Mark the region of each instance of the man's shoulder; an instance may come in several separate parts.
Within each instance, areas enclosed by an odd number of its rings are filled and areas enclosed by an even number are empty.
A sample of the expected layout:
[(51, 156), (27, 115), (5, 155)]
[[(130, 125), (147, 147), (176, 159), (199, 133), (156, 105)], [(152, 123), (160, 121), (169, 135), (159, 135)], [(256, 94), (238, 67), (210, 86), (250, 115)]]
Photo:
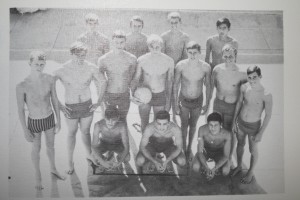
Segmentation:
[(184, 59), (184, 60), (179, 61), (176, 66), (176, 68), (181, 69), (185, 66), (188, 65), (188, 59)]
[(169, 56), (163, 53), (161, 53), (161, 57), (164, 59), (166, 59), (164, 60), (170, 64), (172, 63), (174, 66), (174, 60)]
[(209, 36), (207, 39), (208, 42), (211, 42), (216, 40), (220, 37), (216, 34)]
[(164, 32), (161, 34), (161, 36), (164, 40), (165, 39), (170, 36), (171, 32), (172, 31), (168, 30)]
[(223, 63), (216, 65), (213, 70), (215, 73), (219, 72), (220, 70), (224, 70), (225, 68), (225, 64)]
[(175, 133), (181, 132), (181, 130), (179, 126), (175, 123), (174, 122), (170, 122), (170, 130)]
[(132, 61), (132, 60), (135, 61), (137, 59), (135, 55), (127, 51), (124, 51), (124, 55), (127, 57)]
[(84, 63), (85, 66), (88, 70), (93, 71), (97, 70), (97, 66), (93, 63), (89, 61), (85, 60)]
[(97, 32), (97, 36), (102, 39), (106, 41), (109, 41), (108, 37), (104, 34), (98, 31)]
[(185, 32), (181, 32), (182, 34), (182, 38), (185, 40), (189, 40), (190, 36), (186, 33)]
[(146, 60), (148, 60), (151, 55), (149, 51), (148, 53), (145, 54), (140, 56), (137, 60), (140, 62)]
[(24, 91), (24, 90), (27, 86), (27, 80), (26, 77), (23, 81), (19, 82), (16, 86), (17, 91)]
[(206, 70), (210, 70), (211, 69), (210, 65), (206, 62), (200, 59), (199, 58), (199, 62), (203, 65), (201, 66)]

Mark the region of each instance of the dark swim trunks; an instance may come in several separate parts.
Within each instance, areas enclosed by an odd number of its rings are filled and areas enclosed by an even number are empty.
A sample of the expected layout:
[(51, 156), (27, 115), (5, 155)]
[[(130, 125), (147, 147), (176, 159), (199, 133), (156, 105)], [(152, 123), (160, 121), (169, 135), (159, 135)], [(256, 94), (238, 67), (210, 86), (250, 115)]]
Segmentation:
[(65, 104), (65, 105), (72, 110), (68, 111), (70, 112), (70, 116), (65, 116), (70, 119), (74, 119), (85, 118), (93, 115), (93, 112), (90, 112), (90, 106), (92, 105), (92, 101), (90, 98), (89, 100), (84, 102), (72, 104)]
[(120, 112), (120, 116), (122, 119), (127, 117), (128, 111), (130, 107), (130, 92), (128, 91), (124, 93), (109, 93), (107, 92), (104, 97), (104, 102), (106, 106), (112, 106), (118, 108), (119, 112)]
[(33, 119), (29, 117), (28, 118), (27, 124), (28, 128), (29, 129), (31, 133), (39, 133), (43, 131), (45, 131), (54, 127), (55, 126), (55, 122), (54, 115), (52, 112), (48, 117), (41, 119)]
[(210, 158), (211, 159), (215, 160), (222, 157), (223, 155), (223, 147), (219, 148), (212, 148), (204, 144), (204, 150), (205, 148), (204, 154), (207, 160)]
[(189, 109), (193, 109), (197, 108), (202, 107), (203, 99), (203, 95), (201, 94), (198, 98), (194, 99), (190, 99), (183, 96), (182, 93), (180, 93), (179, 100), (180, 105), (185, 107)]
[(101, 153), (101, 154), (106, 152), (107, 151), (113, 151), (118, 153), (123, 151), (124, 150), (124, 146), (121, 138), (119, 139), (117, 139), (113, 142), (109, 142), (102, 139), (100, 139), (99, 146), (97, 148), (97, 152)]
[(152, 93), (152, 98), (150, 102), (148, 104), (152, 106), (165, 106), (166, 104), (166, 95), (165, 91), (163, 91), (159, 93)]
[(157, 138), (152, 136), (152, 137), (149, 138), (149, 142), (147, 146), (153, 151), (159, 153), (164, 152), (164, 153), (174, 149), (175, 148), (177, 147), (174, 144), (174, 142), (172, 138), (169, 139), (163, 142), (158, 141)]
[(234, 113), (235, 111), (236, 103), (227, 103), (223, 100), (221, 100), (217, 98), (216, 97), (214, 101), (213, 110), (214, 112), (218, 112), (222, 115), (223, 119), (223, 127), (228, 130), (230, 130), (232, 125)]
[(242, 120), (240, 116), (239, 116), (237, 120), (237, 123), (238, 127), (244, 134), (248, 134), (250, 136), (254, 136), (259, 132), (261, 125), (261, 120), (260, 120), (256, 122), (246, 122), (243, 120)]

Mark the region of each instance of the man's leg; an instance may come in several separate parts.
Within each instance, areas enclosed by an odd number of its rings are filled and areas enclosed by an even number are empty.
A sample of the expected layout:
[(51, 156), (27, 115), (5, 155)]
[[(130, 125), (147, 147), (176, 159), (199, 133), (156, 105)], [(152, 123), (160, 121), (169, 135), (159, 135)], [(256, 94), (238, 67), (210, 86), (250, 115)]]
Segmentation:
[(250, 154), (251, 152), (250, 164), (250, 168), (248, 170), (247, 174), (242, 178), (241, 182), (247, 184), (251, 182), (254, 175), (253, 171), (258, 159), (258, 143), (253, 141), (253, 136), (248, 136), (249, 148)]
[(238, 128), (238, 132), (236, 133), (237, 141), (238, 141), (237, 146), (237, 166), (234, 170), (232, 174), (232, 176), (236, 175), (238, 173), (242, 170), (242, 162), (244, 151), (245, 141), (246, 137), (245, 133)]
[(67, 140), (68, 150), (68, 160), (69, 170), (67, 172), (68, 174), (72, 174), (74, 171), (74, 166), (73, 155), (75, 147), (76, 141), (76, 134), (78, 129), (78, 125), (79, 119), (70, 119), (66, 118), (66, 122), (68, 127), (68, 136)]
[(231, 143), (230, 158), (231, 161), (232, 157), (236, 143), (237, 143), (237, 140), (235, 135), (232, 131), (233, 117), (232, 115), (224, 114), (223, 115), (223, 128), (224, 128), (230, 132), (232, 137)]
[(142, 168), (146, 161), (146, 159), (140, 151), (139, 151), (136, 157), (136, 161), (137, 171), (138, 174), (142, 174)]
[(201, 164), (198, 157), (199, 157), (199, 153), (197, 152), (194, 157), (192, 163), (192, 170), (197, 173), (198, 172), (200, 171), (201, 165)]
[(192, 151), (191, 149), (194, 136), (195, 132), (196, 132), (196, 128), (197, 124), (201, 111), (201, 108), (203, 107), (197, 107), (199, 108), (191, 109), (190, 113), (189, 124), (189, 137), (187, 149), (188, 159), (189, 162), (192, 162)]
[(50, 169), (52, 174), (56, 175), (56, 177), (62, 180), (66, 179), (65, 178), (63, 175), (62, 177), (58, 171), (57, 171), (55, 163), (55, 150), (54, 146), (55, 136), (54, 128), (52, 128), (45, 131), (45, 140), (47, 149), (47, 153), (50, 165)]
[(141, 119), (141, 129), (142, 133), (143, 133), (145, 129), (149, 122), (149, 116), (151, 108), (152, 107), (148, 104), (142, 104), (144, 105), (140, 105), (139, 108), (139, 112)]
[(93, 118), (93, 115), (91, 115), (91, 116), (83, 118), (80, 118), (80, 128), (82, 140), (83, 141), (86, 152), (87, 158), (88, 159), (94, 163), (96, 166), (97, 164), (96, 159), (92, 156), (91, 145), (91, 138), (90, 129)]
[(31, 158), (34, 166), (35, 172), (36, 184), (35, 188), (38, 190), (40, 190), (44, 189), (42, 185), (42, 180), (40, 168), (40, 159), (41, 141), (41, 133), (34, 133), (35, 138), (34, 136), (32, 144)]
[(186, 142), (188, 126), (189, 124), (189, 120), (190, 110), (187, 108), (183, 106), (181, 106), (180, 116), (181, 120), (181, 127), (183, 142), (183, 150), (187, 159), (189, 159), (188, 155), (187, 154)]

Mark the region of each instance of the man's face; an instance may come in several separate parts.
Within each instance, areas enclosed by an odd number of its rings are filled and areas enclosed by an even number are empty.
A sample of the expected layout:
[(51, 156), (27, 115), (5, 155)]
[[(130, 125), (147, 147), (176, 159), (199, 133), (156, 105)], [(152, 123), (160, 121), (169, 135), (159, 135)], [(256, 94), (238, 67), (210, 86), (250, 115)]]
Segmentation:
[(89, 32), (95, 32), (97, 28), (98, 24), (98, 21), (92, 20), (90, 20), (86, 22), (87, 28)]
[(157, 131), (161, 132), (159, 133), (165, 133), (163, 132), (167, 131), (168, 127), (170, 122), (166, 119), (157, 119), (155, 124)]
[(80, 63), (83, 63), (86, 57), (87, 53), (87, 51), (85, 50), (80, 49), (76, 49), (74, 53), (74, 55), (77, 59), (79, 64)]
[(113, 40), (114, 48), (118, 50), (124, 50), (125, 48), (126, 39), (124, 38), (116, 38), (116, 36)]
[(105, 118), (105, 122), (108, 129), (112, 129), (116, 124), (118, 122), (119, 118), (113, 118), (109, 119)]
[(170, 25), (172, 30), (176, 30), (179, 29), (180, 25), (180, 20), (177, 18), (171, 18), (169, 21)]
[(248, 75), (247, 76), (248, 81), (252, 87), (253, 86), (254, 86), (260, 83), (261, 77), (262, 76), (257, 76), (259, 75), (255, 72), (252, 73)]
[(224, 51), (222, 57), (225, 63), (235, 63), (235, 61), (236, 57), (234, 52), (232, 51)]
[(209, 129), (210, 133), (212, 133), (214, 135), (219, 134), (221, 129), (221, 125), (219, 121), (210, 121), (208, 124)]
[(139, 33), (142, 31), (143, 27), (143, 26), (142, 22), (134, 20), (133, 20), (131, 24), (131, 26), (132, 32)]
[(217, 30), (220, 37), (223, 37), (228, 35), (229, 30), (226, 24), (221, 24), (221, 25), (217, 27)]
[(200, 52), (196, 49), (188, 49), (187, 52), (188, 58), (191, 60), (195, 60), (199, 59), (200, 55)]
[(33, 59), (33, 60), (30, 64), (32, 70), (35, 71), (39, 72), (43, 72), (44, 68), (46, 64), (46, 61), (44, 60)]
[(162, 48), (160, 43), (159, 42), (155, 42), (153, 43), (149, 46), (150, 52), (152, 52), (156, 53), (161, 52), (161, 48)]

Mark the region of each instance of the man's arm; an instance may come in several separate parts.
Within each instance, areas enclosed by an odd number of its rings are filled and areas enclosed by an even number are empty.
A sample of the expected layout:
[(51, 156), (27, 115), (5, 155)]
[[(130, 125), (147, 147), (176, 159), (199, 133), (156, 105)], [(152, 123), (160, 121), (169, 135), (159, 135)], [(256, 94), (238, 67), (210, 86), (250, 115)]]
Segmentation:
[(206, 70), (205, 74), (205, 78), (206, 94), (206, 103), (202, 108), (203, 111), (202, 114), (206, 113), (208, 109), (210, 100), (211, 100), (212, 94), (211, 95), (212, 91), (212, 88), (211, 83), (212, 85), (211, 76), (211, 69), (210, 65), (206, 64), (205, 63)]
[(97, 89), (98, 95), (98, 99), (97, 104), (100, 105), (103, 99), (107, 86), (107, 81), (104, 75), (105, 74), (101, 72), (101, 71), (96, 68), (94, 68), (93, 71), (93, 78), (95, 81), (95, 82)]
[(56, 79), (55, 77), (51, 77), (51, 102), (53, 106), (57, 121), (55, 129), (55, 133), (58, 133), (60, 130), (61, 126), (60, 109), (59, 103), (56, 90)]
[(198, 156), (201, 166), (205, 166), (204, 167), (207, 171), (209, 168), (207, 164), (206, 159), (204, 154), (205, 150), (204, 145), (204, 136), (203, 138), (204, 134), (205, 126), (206, 125), (199, 127), (198, 132), (198, 139), (197, 137), (198, 143)]
[(121, 130), (122, 141), (124, 148), (123, 152), (120, 153), (120, 158), (119, 163), (125, 162), (124, 161), (126, 157), (129, 153), (129, 140), (128, 133), (127, 129), (128, 130), (126, 125), (125, 124), (124, 122), (124, 127), (123, 125), (121, 129), (120, 132)]
[(207, 39), (206, 44), (206, 51), (205, 62), (206, 62), (210, 65), (211, 64), (210, 61), (210, 56), (211, 50), (212, 52), (210, 39), (211, 38)]
[(34, 136), (28, 129), (26, 125), (25, 115), (25, 111), (24, 106), (25, 106), (24, 97), (25, 93), (24, 90), (22, 83), (21, 83), (17, 85), (16, 90), (16, 94), (18, 110), (19, 119), (24, 132), (25, 138), (28, 142), (32, 142), (34, 137)]
[(262, 126), (261, 127), (258, 133), (255, 137), (255, 141), (257, 142), (261, 141), (262, 136), (265, 130), (268, 125), (271, 118), (272, 112), (273, 102), (272, 98), (272, 94), (268, 94), (264, 96), (265, 115)]
[(140, 79), (140, 78), (142, 74), (142, 69), (140, 60), (138, 58), (137, 65), (133, 78), (131, 82), (131, 89), (133, 95), (135, 91), (138, 86)]
[(225, 143), (223, 149), (223, 155), (221, 159), (217, 162), (214, 168), (214, 172), (215, 171), (221, 167), (228, 161), (230, 157), (231, 145), (232, 143), (231, 142), (232, 138), (231, 137), (232, 135), (228, 132), (226, 132), (226, 138)]
[(186, 59), (188, 58), (186, 49), (187, 45), (190, 40), (189, 36), (186, 34), (184, 36), (184, 46), (182, 50), (182, 53), (181, 60)]
[(175, 108), (176, 114), (180, 114), (179, 106), (178, 101), (178, 96), (181, 79), (181, 75), (182, 67), (179, 62), (176, 66), (175, 71), (175, 75), (173, 89), (174, 100), (175, 104)]
[(176, 149), (169, 155), (170, 156), (166, 158), (165, 164), (166, 164), (174, 159), (179, 155), (183, 148), (183, 144), (182, 135), (181, 129), (176, 125), (176, 128), (174, 128), (174, 132), (175, 142)]
[(142, 136), (142, 138), (140, 144), (140, 150), (146, 158), (155, 164), (155, 163), (159, 163), (158, 162), (154, 157), (153, 158), (150, 152), (146, 149), (146, 145), (147, 146), (149, 142), (149, 138), (152, 136), (152, 132), (149, 127), (149, 125), (148, 125), (145, 130)]
[(93, 154), (94, 157), (98, 160), (101, 165), (107, 168), (109, 167), (109, 166), (105, 160), (103, 160), (102, 155), (101, 156), (98, 152), (99, 143), (100, 141), (99, 134), (101, 134), (101, 128), (100, 121), (96, 123), (95, 122), (94, 128), (92, 142), (91, 146)]
[(233, 120), (232, 127), (233, 125), (232, 129), (233, 127), (233, 132), (237, 132), (236, 121), (236, 120), (238, 116), (243, 103), (244, 97), (244, 91), (246, 86), (245, 85), (241, 85), (240, 90), (240, 92), (238, 100), (236, 104), (234, 115)]
[(109, 38), (108, 40), (106, 37), (103, 47), (103, 55), (109, 52), (110, 48)]
[(135, 56), (134, 59), (133, 57), (130, 65), (130, 73), (129, 71), (130, 75), (130, 79), (131, 81), (130, 84), (131, 87), (134, 76), (135, 73), (137, 68), (137, 60)]
[(171, 98), (173, 85), (174, 75), (174, 61), (172, 60), (170, 60), (169, 69), (167, 73), (167, 80), (166, 84), (167, 94), (166, 93), (167, 99), (166, 97), (167, 102), (165, 108), (165, 110), (169, 111), (171, 107)]
[(215, 91), (217, 87), (217, 76), (218, 70), (217, 66), (213, 69), (211, 77), (211, 82), (210, 87), (211, 85), (210, 99), (211, 99), (214, 93), (214, 89)]

